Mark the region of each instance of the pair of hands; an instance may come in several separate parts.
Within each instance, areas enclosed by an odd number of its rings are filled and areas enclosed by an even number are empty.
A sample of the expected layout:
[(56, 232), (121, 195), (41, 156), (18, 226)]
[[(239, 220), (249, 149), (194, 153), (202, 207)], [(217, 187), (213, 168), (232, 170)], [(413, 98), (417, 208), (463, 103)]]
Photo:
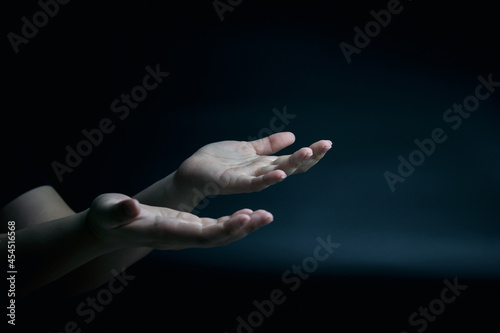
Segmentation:
[[(106, 243), (121, 246), (144, 246), (159, 249), (181, 249), (195, 247), (211, 247), (225, 245), (240, 239), (273, 221), (272, 213), (262, 210), (241, 209), (229, 216), (217, 218), (201, 218), (192, 214), (162, 207), (157, 207), (141, 204), (136, 200), (121, 194), (104, 194), (95, 199), (87, 214), (86, 222), (95, 235)], [(305, 172), (320, 161), (333, 144), (328, 140), (321, 140), (306, 148), (302, 148), (290, 155), (272, 156), (277, 152), (291, 145), (295, 140), (295, 136), (289, 132), (281, 132), (262, 139), (248, 142), (242, 141), (222, 141), (206, 145), (182, 163), (177, 171), (175, 179), (178, 187), (186, 189), (202, 189), (208, 184), (215, 184), (221, 194), (247, 193), (260, 191), (281, 181), (291, 175)]]

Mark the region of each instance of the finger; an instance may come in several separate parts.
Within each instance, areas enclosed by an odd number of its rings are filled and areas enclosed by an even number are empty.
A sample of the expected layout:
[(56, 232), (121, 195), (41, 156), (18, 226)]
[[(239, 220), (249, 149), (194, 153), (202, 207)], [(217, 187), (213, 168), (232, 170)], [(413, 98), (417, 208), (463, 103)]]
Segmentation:
[(268, 224), (272, 222), (274, 218), (272, 214), (270, 212), (263, 210), (258, 210), (250, 214), (250, 220), (249, 222), (245, 224), (244, 229), (248, 232), (252, 232), (263, 226)]
[(253, 213), (253, 210), (246, 208), (244, 209), (242, 209), (232, 214), (231, 216), (235, 216), (241, 214), (246, 214), (248, 215)]
[(312, 144), (309, 148), (313, 151), (313, 158), (320, 158), (324, 156), (331, 148), (333, 143), (329, 140), (322, 140)]
[[(246, 214), (244, 215), (249, 215), (253, 213), (254, 212), (250, 209), (242, 209), (234, 213), (230, 216), (225, 216), (218, 219), (217, 219), (215, 223), (219, 223), (220, 224), (230, 220), (231, 218), (236, 216), (239, 215)], [(212, 220), (202, 225), (207, 225), (214, 224), (213, 220), (211, 219), (208, 220)], [(203, 224), (204, 222), (204, 218), (202, 218), (201, 220)]]
[[(273, 164), (266, 166), (260, 168), (255, 171), (254, 176), (258, 177), (272, 172), (275, 171), (282, 171), (279, 166), (280, 165), (275, 164), (274, 165), (275, 161), (273, 161)], [(286, 177), (286, 173), (284, 172), (280, 172), (276, 173), (273, 174), (277, 175), (279, 178), (283, 177), (281, 176)], [(288, 156), (280, 161), (284, 161), (292, 155), (287, 155)]]
[(332, 142), (329, 140), (321, 140), (311, 145), (310, 147), (313, 152), (313, 154), (311, 158), (303, 162), (297, 169), (295, 173), (301, 173), (305, 172), (319, 162), (332, 147)]
[(308, 160), (313, 154), (311, 148), (305, 147), (307, 148), (302, 148), (297, 151), (291, 155), (281, 156), (272, 163), (277, 165), (279, 169), (284, 171), (288, 175), (292, 175), (295, 171), (303, 162)]
[(96, 198), (91, 205), (91, 214), (98, 214), (101, 220), (110, 227), (121, 225), (130, 221), (139, 215), (140, 211), (140, 207), (138, 201), (136, 200), (121, 194), (105, 194)]
[(256, 140), (250, 142), (258, 155), (268, 155), (273, 154), (289, 146), (295, 142), (295, 137), (293, 133), (289, 132), (279, 132), (281, 133), (276, 133), (264, 138)]
[[(272, 214), (264, 210), (258, 210), (250, 214), (245, 214), (245, 216), (249, 218), (245, 220), (239, 224), (238, 228), (232, 229), (233, 230), (239, 229), (236, 233), (229, 235), (229, 237), (234, 239), (238, 237), (238, 235), (248, 234), (255, 231), (261, 227), (266, 225), (272, 222), (274, 218)], [(231, 220), (226, 222), (226, 228), (228, 228), (229, 224), (237, 224)]]
[(122, 201), (115, 205), (112, 209), (112, 214), (114, 214), (117, 216), (123, 217), (127, 219), (132, 219), (138, 216), (140, 212), (140, 207), (139, 202), (135, 199), (130, 198), (132, 199), (126, 199)]
[(288, 162), (289, 166), (289, 167), (294, 168), (298, 167), (299, 165), (310, 158), (313, 154), (311, 148), (306, 147), (308, 148), (302, 148), (297, 151), (291, 155)]
[(199, 222), (186, 222), (177, 218), (171, 218), (161, 217), (157, 219), (154, 225), (154, 229), (151, 233), (154, 238), (154, 247), (160, 249), (180, 249), (196, 247), (212, 247), (225, 242), (231, 242), (240, 238), (271, 222), (273, 218), (271, 214), (265, 211), (261, 210), (254, 212), (248, 209), (244, 209), (237, 212), (230, 216), (226, 216), (219, 219), (225, 222), (217, 224), (217, 220), (209, 218), (199, 218)]
[[(211, 242), (219, 241), (227, 237), (232, 229), (224, 230), (223, 224), (219, 224), (213, 219), (203, 218), (198, 222), (187, 222), (177, 218), (163, 218), (159, 217), (154, 224), (154, 230), (151, 230), (150, 234), (153, 239), (153, 247), (159, 249), (182, 249), (196, 247), (205, 247), (209, 246)], [(245, 218), (239, 216), (233, 219), (240, 223), (244, 222)], [(204, 224), (200, 221), (203, 220)]]
[(263, 213), (261, 212), (253, 212), (249, 214), (239, 213), (241, 214), (234, 214), (223, 223), (219, 223), (205, 227), (201, 230), (201, 234), (195, 238), (195, 247), (213, 247), (224, 242), (225, 240), (237, 238), (240, 233), (249, 233), (249, 231), (244, 231), (242, 230), (254, 228), (255, 230), (259, 227), (253, 226), (261, 222)]
[(214, 244), (230, 236), (235, 232), (243, 227), (247, 222), (251, 220), (250, 216), (252, 213), (248, 214), (234, 214), (227, 219), (223, 219), (223, 221), (217, 226), (223, 228), (220, 230), (216, 230), (215, 228), (207, 229), (206, 235), (210, 235), (210, 232), (219, 232), (224, 231), (223, 237), (218, 240), (213, 239), (213, 244)]
[(188, 212), (180, 212), (179, 210), (176, 217), (181, 220), (185, 222), (194, 223), (200, 223), (204, 226), (213, 224), (218, 222), (217, 221), (213, 219), (204, 219), (197, 216)]
[(229, 244), (243, 238), (259, 229), (264, 226), (272, 222), (274, 218), (272, 214), (264, 210), (259, 210), (251, 214), (249, 221), (244, 224), (241, 228), (224, 239), (215, 244), (215, 246), (221, 246)]
[(233, 239), (235, 240), (243, 235), (245, 235), (255, 231), (261, 227), (270, 223), (273, 221), (273, 215), (265, 210), (258, 210), (254, 212), (248, 208), (237, 212), (230, 216), (225, 222), (203, 228), (203, 236), (209, 238), (210, 241), (203, 245), (214, 245), (219, 243), (225, 239)]
[(238, 186), (238, 190), (245, 193), (256, 192), (260, 191), (283, 180), (286, 176), (286, 173), (282, 170), (274, 170), (263, 175), (257, 176), (243, 175), (238, 178), (237, 182)]
[[(198, 218), (197, 222), (183, 220), (178, 218), (172, 219), (166, 219), (157, 224), (157, 229), (162, 230), (155, 233), (159, 237), (159, 241), (163, 243), (162, 248), (170, 248), (179, 249), (197, 247), (210, 247), (228, 237), (233, 233), (240, 229), (243, 225), (251, 219), (249, 214), (241, 213), (223, 217), (217, 220), (210, 218)], [(223, 221), (220, 223), (217, 221)]]

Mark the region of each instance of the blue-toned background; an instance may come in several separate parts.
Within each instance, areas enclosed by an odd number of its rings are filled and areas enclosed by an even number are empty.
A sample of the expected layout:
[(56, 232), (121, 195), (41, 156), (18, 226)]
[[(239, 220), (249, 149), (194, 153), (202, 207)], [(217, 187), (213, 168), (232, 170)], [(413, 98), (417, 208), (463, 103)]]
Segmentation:
[[(201, 146), (220, 140), (247, 140), (269, 127), (275, 109), (295, 115), (283, 129), (295, 133), (297, 142), (282, 153), (288, 153), (321, 139), (332, 139), (333, 149), (307, 174), (294, 176), (264, 192), (211, 198), (199, 214), (215, 217), (246, 207), (273, 212), (275, 222), (227, 248), (155, 252), (128, 270), (137, 277), (95, 321), (81, 327), (90, 332), (141, 329), (158, 332), (236, 332), (237, 318), (255, 310), (251, 301), (266, 299), (274, 288), (286, 290), (287, 301), (254, 332), (376, 331), (415, 332), (420, 326), (409, 326), (408, 316), (439, 296), (444, 287), (443, 280), (457, 278), (469, 288), (425, 329), (428, 333), (457, 330), (468, 324), (484, 330), (498, 315), (500, 264), (500, 189), (499, 122), (500, 90), (494, 93), (454, 131), (443, 119), (444, 112), (474, 93), (480, 75), (500, 81), (495, 10), (484, 4), (422, 1), (402, 2), (403, 9), (348, 65), (338, 45), (343, 41), (353, 44), (354, 28), (371, 20), (370, 11), (384, 9), (388, 2), (303, 3), (244, 1), (220, 21), (210, 1), (188, 4), (159, 5), (147, 2), (95, 9), (75, 2), (58, 24), (67, 26), (68, 48), (55, 37), (49, 41), (40, 36), (24, 51), (44, 53), (41, 46), (53, 45), (66, 65), (73, 64), (71, 74), (63, 70), (56, 71), (57, 78), (76, 84), (79, 89), (65, 87), (58, 103), (46, 96), (44, 101), (57, 104), (66, 127), (56, 129), (72, 139), (62, 144), (53, 136), (55, 156), (63, 157), (64, 145), (78, 142), (81, 129), (95, 126), (104, 116), (113, 119), (117, 129), (57, 188), (75, 209), (85, 209), (96, 195), (106, 192), (134, 194), (169, 173)], [(121, 122), (109, 109), (110, 102), (142, 81), (146, 67), (158, 64), (171, 75)], [(442, 127), (448, 138), (392, 193), (383, 175), (387, 171), (397, 173), (399, 154), (406, 158), (417, 148), (413, 140), (429, 138), (436, 127)], [(318, 237), (329, 237), (341, 246), (291, 293), (281, 275), (313, 254)], [(71, 303), (61, 315), (49, 319), (47, 326), (56, 331), (69, 319), (78, 319)], [(90, 32), (81, 30), (91, 17), (97, 18)], [(34, 61), (31, 66), (45, 76), (49, 72)], [(60, 61), (45, 55), (52, 67), (63, 66)], [(52, 25), (44, 33), (63, 34)]]

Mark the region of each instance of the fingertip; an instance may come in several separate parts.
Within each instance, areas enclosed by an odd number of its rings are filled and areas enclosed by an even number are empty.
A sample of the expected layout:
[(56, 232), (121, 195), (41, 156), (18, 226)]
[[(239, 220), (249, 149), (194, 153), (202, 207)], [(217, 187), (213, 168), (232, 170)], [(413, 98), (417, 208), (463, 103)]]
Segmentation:
[(294, 143), (296, 139), (296, 138), (293, 132), (288, 131), (286, 132), (282, 132), (289, 136), (291, 142)]
[(250, 215), (254, 213), (241, 213), (243, 214), (239, 214), (233, 217), (235, 220), (240, 221), (246, 222), (246, 221), (250, 220)]
[(285, 131), (287, 132), (280, 132), (272, 134), (268, 137), (270, 140), (280, 142), (280, 146), (279, 150), (286, 147), (291, 145), (295, 142), (296, 138), (294, 134), (291, 132)]
[(266, 225), (270, 223), (274, 220), (274, 216), (269, 212), (265, 210), (256, 210), (254, 214), (260, 221), (262, 225)]
[(310, 158), (314, 154), (311, 152), (313, 152), (311, 148), (307, 147), (303, 147), (294, 153), (290, 156), (290, 161), (294, 167), (299, 165), (304, 161)]
[(280, 181), (284, 180), (287, 176), (286, 172), (282, 170), (277, 170), (278, 181)]
[(249, 215), (247, 214), (239, 214), (234, 216), (229, 220), (227, 225), (229, 229), (233, 231), (238, 229), (240, 228), (247, 223), (251, 219)]
[(327, 151), (331, 149), (333, 144), (332, 143), (330, 140), (321, 140), (312, 144), (310, 147), (314, 153), (317, 157), (322, 157)]
[(249, 214), (253, 213), (253, 210), (247, 208), (243, 208), (245, 209), (242, 209), (238, 211), (237, 211), (230, 216), (234, 216), (242, 214)]
[(332, 148), (333, 144), (332, 141), (328, 140), (324, 140), (326, 141), (325, 144), (325, 145), (323, 149), (324, 154), (325, 153)]
[(251, 219), (250, 215), (246, 214), (242, 214), (240, 218), (241, 218), (242, 224), (247, 222), (251, 220)]
[(272, 185), (285, 179), (287, 176), (286, 172), (282, 170), (278, 169), (267, 173), (268, 174), (263, 175), (263, 181), (266, 186), (266, 187)]
[(126, 199), (119, 203), (121, 207), (121, 211), (123, 215), (129, 218), (133, 218), (140, 214), (139, 202), (135, 199)]
[(303, 158), (304, 162), (305, 161), (309, 159), (313, 156), (313, 150), (310, 148), (304, 148), (304, 152), (305, 154)]
[(267, 213), (265, 217), (264, 218), (266, 222), (266, 224), (268, 224), (274, 221), (274, 215), (273, 217), (272, 213), (268, 212), (265, 212)]

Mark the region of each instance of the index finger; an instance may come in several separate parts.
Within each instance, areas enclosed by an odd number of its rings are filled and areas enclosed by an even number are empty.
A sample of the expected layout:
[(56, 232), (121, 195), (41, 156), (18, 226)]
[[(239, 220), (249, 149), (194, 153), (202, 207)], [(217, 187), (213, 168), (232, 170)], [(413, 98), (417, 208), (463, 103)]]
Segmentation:
[(253, 147), (258, 155), (268, 155), (273, 154), (290, 145), (294, 143), (295, 137), (293, 133), (289, 132), (279, 132), (281, 133), (276, 133), (264, 138), (255, 140), (249, 142)]

